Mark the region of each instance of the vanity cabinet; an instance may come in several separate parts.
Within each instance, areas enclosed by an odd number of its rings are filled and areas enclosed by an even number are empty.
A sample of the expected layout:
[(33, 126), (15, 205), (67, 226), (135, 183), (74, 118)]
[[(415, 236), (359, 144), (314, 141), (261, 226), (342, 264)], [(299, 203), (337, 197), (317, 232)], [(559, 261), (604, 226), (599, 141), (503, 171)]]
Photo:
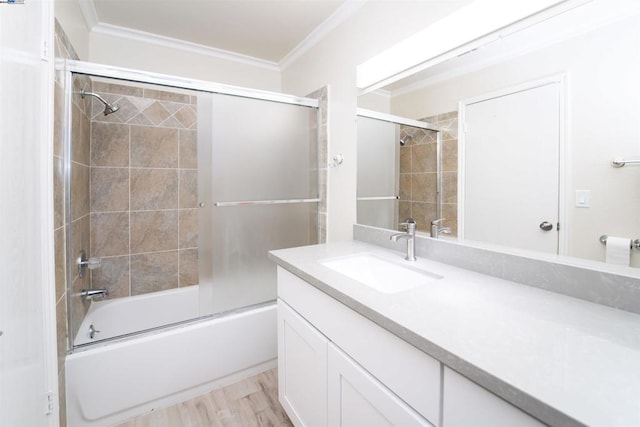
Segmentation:
[(278, 299), (278, 368), (279, 400), (294, 424), (304, 426), (327, 426), (327, 354), (329, 341), (324, 336), (286, 304)]
[(488, 391), (445, 366), (444, 370), (443, 393), (443, 427), (466, 427), (470, 426), (485, 427), (541, 427), (545, 425)]
[(278, 344), (279, 400), (296, 426), (355, 426), (399, 425), (426, 426), (437, 425), (440, 415), (441, 366), (439, 362), (282, 268), (278, 266)]
[(433, 426), (422, 417), (352, 359), (330, 342), (328, 354), (328, 418), (329, 426), (342, 427), (348, 427), (407, 426)]

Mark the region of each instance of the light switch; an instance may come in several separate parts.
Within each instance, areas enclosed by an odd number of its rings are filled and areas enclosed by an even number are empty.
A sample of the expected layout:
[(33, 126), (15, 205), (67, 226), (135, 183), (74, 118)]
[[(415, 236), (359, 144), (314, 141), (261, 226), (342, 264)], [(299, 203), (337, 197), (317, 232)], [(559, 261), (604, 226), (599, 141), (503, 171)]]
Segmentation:
[(590, 200), (590, 190), (576, 190), (576, 204), (575, 202), (576, 207), (580, 207), (585, 208), (591, 207)]

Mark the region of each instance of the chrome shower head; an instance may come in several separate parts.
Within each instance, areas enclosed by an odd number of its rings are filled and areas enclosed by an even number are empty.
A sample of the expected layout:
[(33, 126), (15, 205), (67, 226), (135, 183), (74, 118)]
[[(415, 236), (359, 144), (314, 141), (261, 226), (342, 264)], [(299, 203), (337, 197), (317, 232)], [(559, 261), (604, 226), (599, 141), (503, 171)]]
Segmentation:
[(98, 94), (92, 92), (88, 92), (83, 89), (81, 89), (80, 94), (83, 99), (86, 96), (90, 96), (94, 97), (104, 104), (105, 107), (103, 112), (105, 116), (114, 113), (119, 110), (120, 107), (117, 105), (113, 105), (108, 102)]
[(412, 139), (412, 135), (406, 135), (405, 137), (400, 139), (400, 145), (403, 146), (409, 141)]

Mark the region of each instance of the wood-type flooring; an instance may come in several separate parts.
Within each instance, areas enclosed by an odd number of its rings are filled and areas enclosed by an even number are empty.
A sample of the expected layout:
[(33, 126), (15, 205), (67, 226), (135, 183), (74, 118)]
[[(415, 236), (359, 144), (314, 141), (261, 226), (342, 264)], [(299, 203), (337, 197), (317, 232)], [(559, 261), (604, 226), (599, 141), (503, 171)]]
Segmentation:
[(278, 401), (277, 380), (277, 370), (273, 369), (234, 384), (218, 389), (194, 399), (148, 413), (118, 425), (117, 427), (233, 427), (293, 426)]

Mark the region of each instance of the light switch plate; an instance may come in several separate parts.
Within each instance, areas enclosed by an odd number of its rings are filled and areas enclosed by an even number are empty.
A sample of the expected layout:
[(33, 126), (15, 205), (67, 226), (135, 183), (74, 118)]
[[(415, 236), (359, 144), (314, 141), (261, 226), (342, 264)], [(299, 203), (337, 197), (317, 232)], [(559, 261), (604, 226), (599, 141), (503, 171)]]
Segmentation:
[(591, 207), (590, 196), (590, 190), (576, 190), (576, 199), (575, 206), (577, 207), (586, 208)]

